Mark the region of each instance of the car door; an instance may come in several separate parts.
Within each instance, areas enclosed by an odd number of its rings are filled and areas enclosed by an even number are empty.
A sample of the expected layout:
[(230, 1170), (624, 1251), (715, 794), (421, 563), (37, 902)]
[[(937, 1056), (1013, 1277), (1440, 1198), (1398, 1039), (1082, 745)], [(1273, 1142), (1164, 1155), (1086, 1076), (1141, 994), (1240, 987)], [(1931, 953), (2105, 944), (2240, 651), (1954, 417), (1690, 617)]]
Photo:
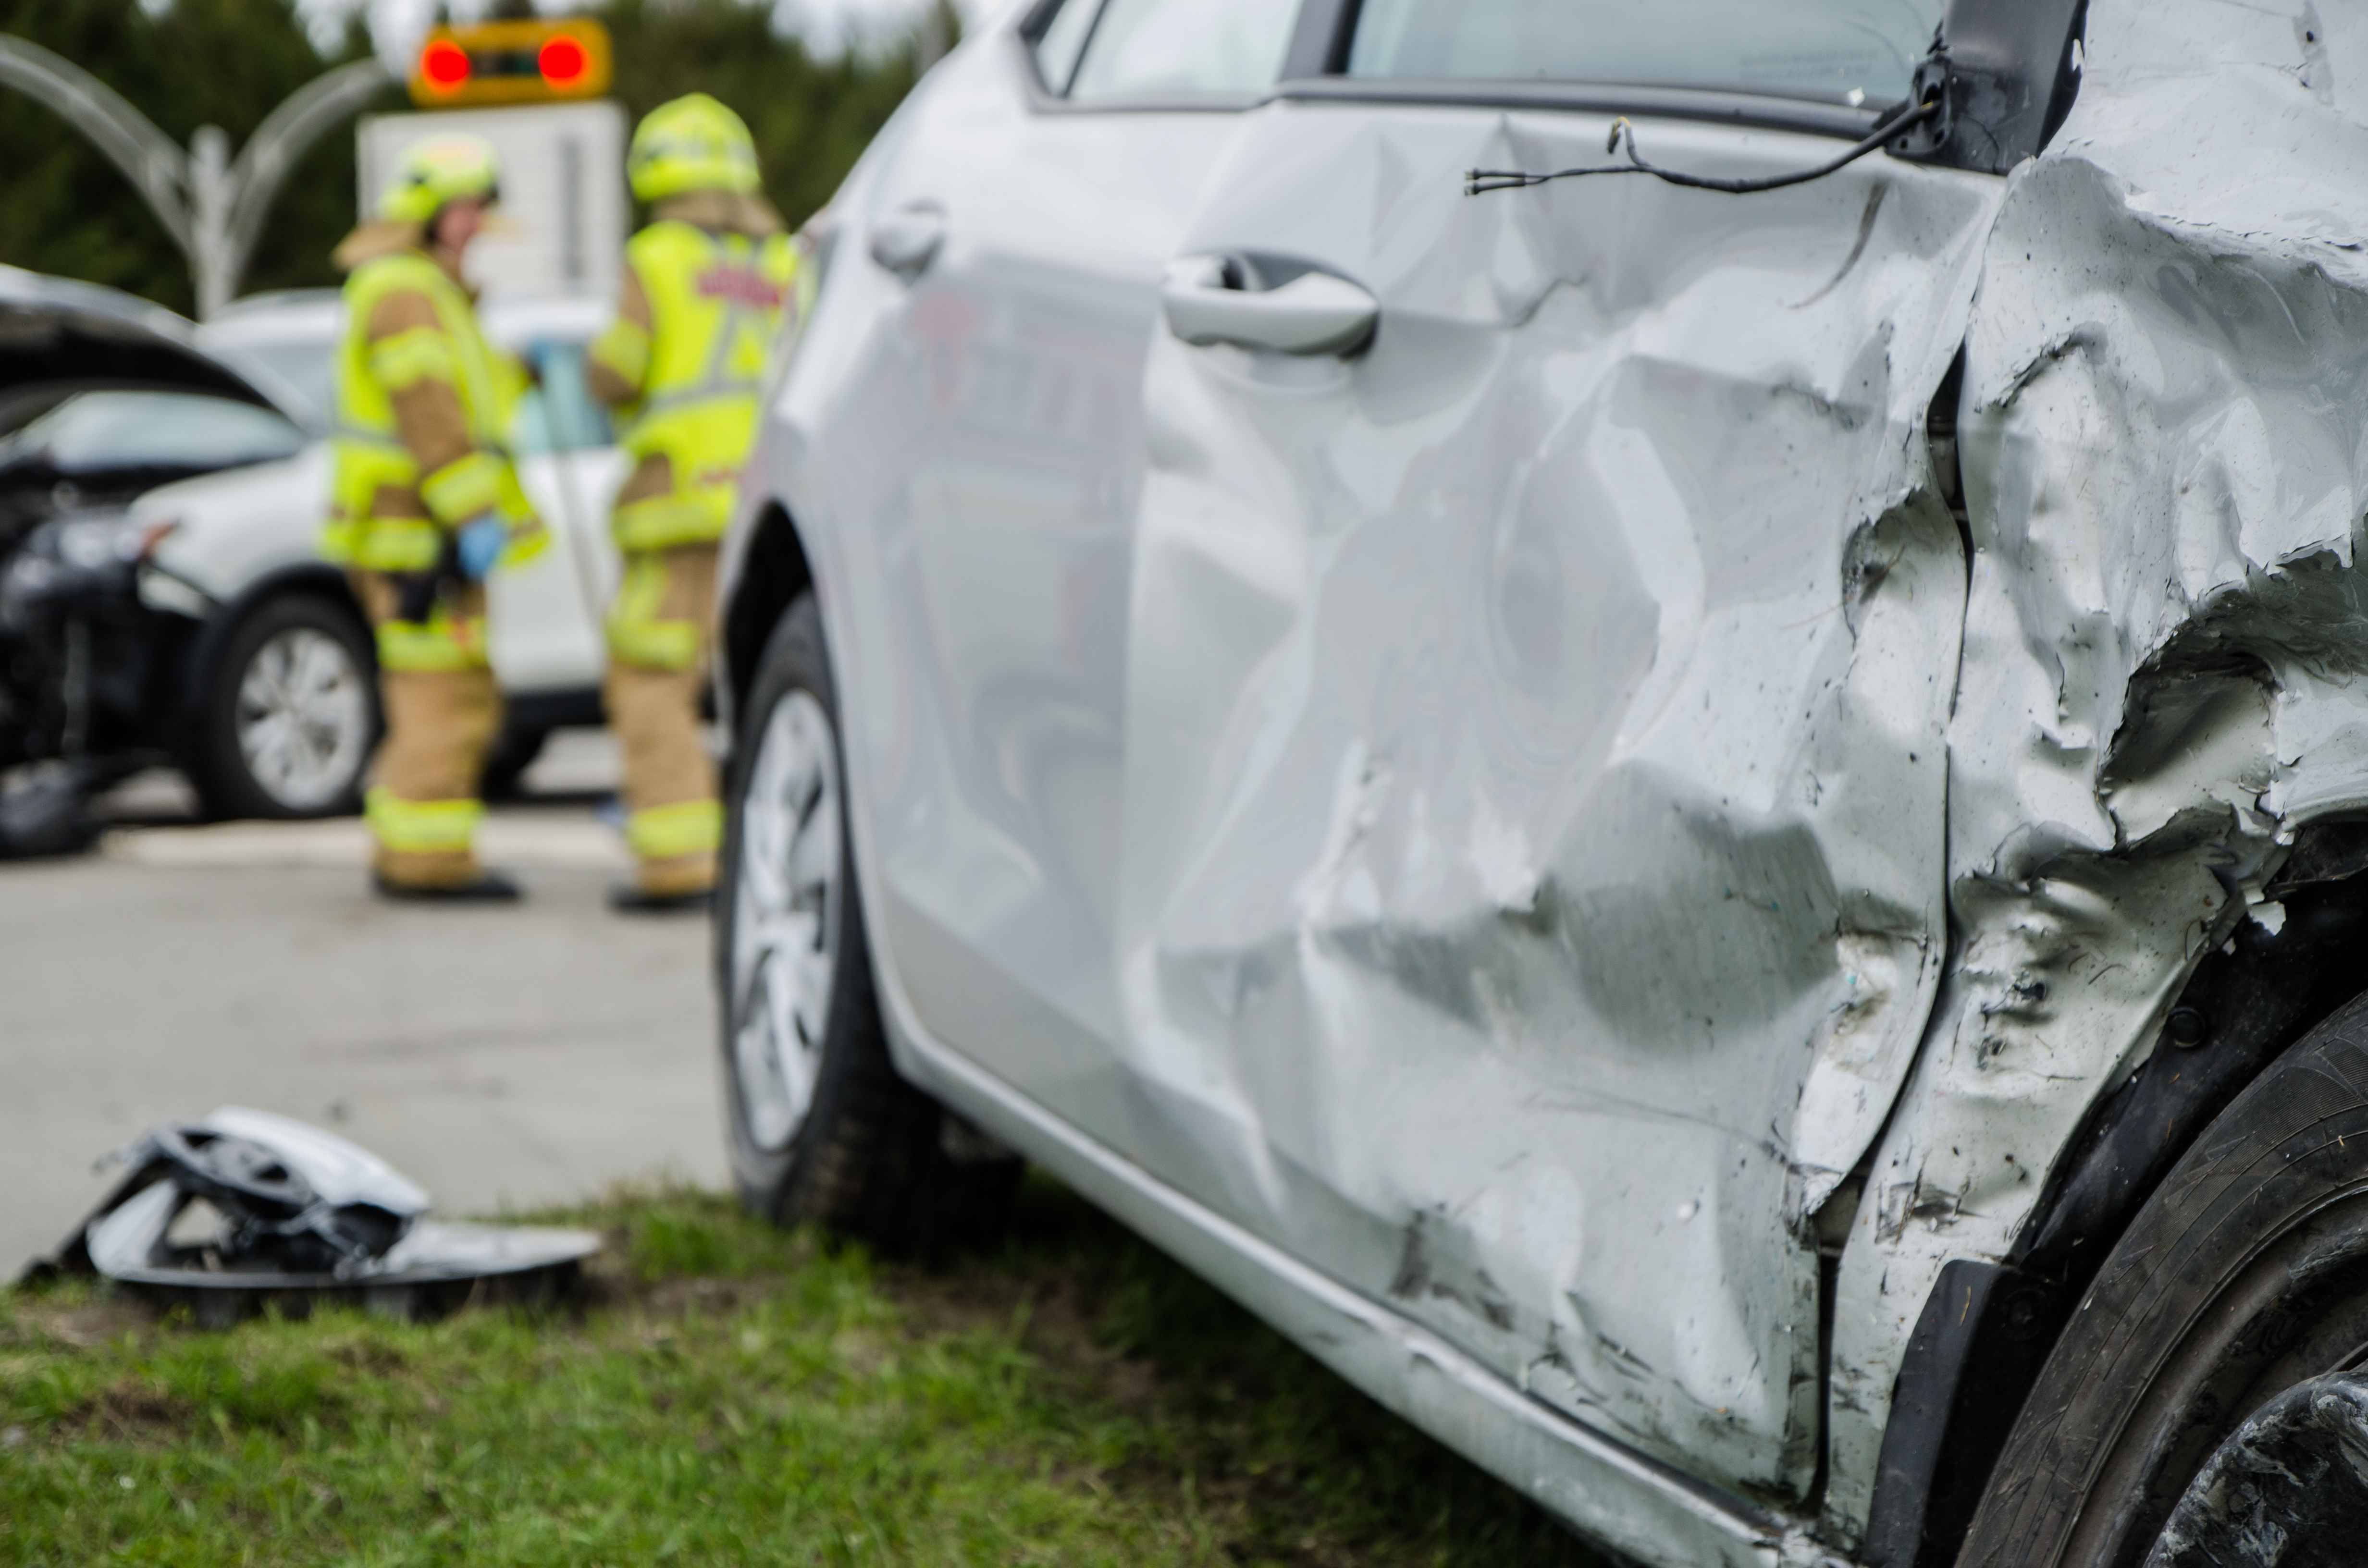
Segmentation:
[(1878, 155), (1812, 182), (1753, 196), (1680, 188), (1635, 173), (1472, 196), (1467, 172), (1597, 166), (1622, 116), (1645, 158), (1683, 171), (1756, 177), (1827, 163), (1904, 96), (1939, 14), (1931, 1), (1368, 0), (1344, 16), (1331, 75), (1292, 85), (1246, 126), (1179, 246), (1144, 384), (1148, 472), (1133, 544), (1118, 935), (1126, 1075), (1172, 1131), (1141, 1145), (1166, 1176), (1270, 1240), (1455, 1341), (1532, 1395), (1717, 1483), (1796, 1498), (1812, 1487), (1819, 1442), (1820, 1230), (1855, 1200), (1849, 1182), (1896, 1094), (1933, 999), (1944, 949), (1942, 728), (1954, 682), (1965, 563), (1928, 449), (1924, 420), (1960, 344), (1997, 182)]
[(922, 1024), (1051, 1108), (1107, 1135), (1124, 1126), (1110, 1043), (1119, 1028), (1111, 955), (1122, 767), (1121, 714), (1134, 511), (1145, 457), (1139, 387), (1159, 313), (1159, 278), (1244, 112), (1278, 77), (1296, 0), (1068, 0), (1041, 6), (1022, 31), (986, 37), (945, 62), (909, 107), (856, 227), (858, 280), (833, 276), (836, 299), (876, 298), (876, 329), (834, 425), (862, 443), (861, 459), (836, 453), (829, 505), (851, 518), (845, 632), (859, 642), (868, 699), (856, 717), (877, 824), (879, 897), (871, 913)]
[(498, 572), (488, 582), (491, 654), (502, 687), (512, 693), (573, 691), (598, 686), (605, 665), (604, 613), (616, 590), (620, 569), (607, 517), (624, 467), (607, 418), (585, 383), (581, 344), (548, 340), (529, 347), (539, 381), (521, 400), (510, 434), (520, 483), (549, 530), (550, 547), (531, 561)]

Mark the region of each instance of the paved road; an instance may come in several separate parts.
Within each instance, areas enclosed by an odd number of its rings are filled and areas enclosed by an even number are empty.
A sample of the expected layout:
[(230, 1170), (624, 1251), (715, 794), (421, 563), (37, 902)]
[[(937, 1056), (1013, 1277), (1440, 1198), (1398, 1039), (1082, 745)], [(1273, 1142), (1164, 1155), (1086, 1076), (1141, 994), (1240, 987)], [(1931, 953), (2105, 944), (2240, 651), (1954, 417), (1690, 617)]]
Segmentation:
[(381, 905), (365, 893), (359, 824), (183, 826), (178, 786), (167, 778), (143, 781), (115, 802), (140, 824), (113, 833), (100, 856), (0, 870), (0, 1279), (56, 1244), (105, 1189), (93, 1161), (159, 1120), (239, 1102), (316, 1121), (355, 1138), (425, 1185), (446, 1214), (484, 1213), (594, 1193), (618, 1181), (664, 1177), (723, 1182), (704, 923), (628, 921), (609, 914), (600, 895), (624, 858), (614, 833), (593, 820), (590, 803), (613, 773), (613, 756), (595, 736), (562, 747), (529, 781), (557, 793), (497, 813), (487, 828), (489, 857), (517, 869), (531, 895), (520, 908), (438, 912)]

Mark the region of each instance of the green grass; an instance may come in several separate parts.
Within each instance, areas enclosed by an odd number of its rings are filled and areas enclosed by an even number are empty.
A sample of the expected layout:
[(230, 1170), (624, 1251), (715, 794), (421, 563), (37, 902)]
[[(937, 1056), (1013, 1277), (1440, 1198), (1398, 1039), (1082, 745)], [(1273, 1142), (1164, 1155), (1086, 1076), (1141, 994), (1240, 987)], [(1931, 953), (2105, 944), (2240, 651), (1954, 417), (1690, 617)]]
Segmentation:
[(332, 1313), (203, 1333), (83, 1284), (0, 1294), (0, 1564), (559, 1564), (723, 1563), (1485, 1565), (1597, 1564), (1538, 1511), (1350, 1390), (1207, 1288), (1057, 1187), (1033, 1184), (1005, 1250), (933, 1269), (890, 1266), (747, 1221), (725, 1200), (685, 1192), (627, 1199), (566, 1217), (612, 1233), (582, 1308), (541, 1316), (479, 1311), (424, 1327)]

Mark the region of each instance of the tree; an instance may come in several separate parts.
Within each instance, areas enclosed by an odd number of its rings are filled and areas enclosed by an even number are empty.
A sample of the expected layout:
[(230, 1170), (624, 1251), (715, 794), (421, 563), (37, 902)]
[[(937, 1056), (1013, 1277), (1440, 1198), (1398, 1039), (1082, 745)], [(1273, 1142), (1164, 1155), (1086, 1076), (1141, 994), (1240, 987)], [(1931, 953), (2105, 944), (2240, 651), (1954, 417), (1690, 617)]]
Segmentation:
[[(200, 124), (220, 124), (238, 145), (279, 101), (328, 66), (295, 18), (292, 0), (179, 0), (154, 14), (136, 0), (0, 0), (0, 28), (50, 48), (101, 77), (184, 147)], [(0, 143), (12, 149), (12, 167), (0, 185), (0, 256), (16, 265), (91, 279), (142, 293), (186, 312), (194, 303), (186, 262), (164, 228), (112, 165), (49, 110), (11, 93), (0, 92)], [(319, 231), (350, 220), (354, 152), (351, 137), (331, 137), (297, 169), (283, 192), (250, 276), (250, 287), (264, 288), (321, 280), (325, 260), (301, 254)], [(359, 36), (349, 31), (345, 57), (359, 57)]]
[[(704, 89), (748, 119), (764, 163), (768, 191), (794, 223), (820, 208), (914, 83), (917, 71), (911, 49), (882, 58), (814, 59), (799, 40), (775, 33), (762, 0), (610, 0), (588, 11), (608, 20), (617, 40), (617, 97), (635, 118), (676, 96)], [(357, 21), (330, 57), (317, 52), (296, 17), (295, 0), (177, 0), (154, 8), (141, 0), (0, 0), (0, 28), (54, 50), (108, 83), (183, 146), (200, 124), (220, 124), (238, 146), (278, 103), (330, 65), (367, 56), (370, 41)], [(161, 225), (114, 166), (44, 108), (0, 89), (0, 144), (11, 149), (11, 170), (0, 183), (0, 261), (125, 288), (187, 312), (194, 303), (185, 261)], [(329, 254), (359, 213), (353, 135), (332, 133), (305, 158), (282, 191), (245, 281), (249, 290), (336, 284)], [(400, 88), (390, 88), (384, 108), (406, 108)]]
[(911, 50), (871, 61), (851, 54), (836, 61), (818, 61), (799, 40), (775, 33), (765, 7), (726, 0), (615, 0), (591, 12), (603, 17), (616, 37), (617, 96), (635, 119), (680, 94), (704, 90), (733, 108), (747, 120), (757, 144), (768, 194), (794, 224), (826, 203), (849, 168), (914, 85), (916, 74)]

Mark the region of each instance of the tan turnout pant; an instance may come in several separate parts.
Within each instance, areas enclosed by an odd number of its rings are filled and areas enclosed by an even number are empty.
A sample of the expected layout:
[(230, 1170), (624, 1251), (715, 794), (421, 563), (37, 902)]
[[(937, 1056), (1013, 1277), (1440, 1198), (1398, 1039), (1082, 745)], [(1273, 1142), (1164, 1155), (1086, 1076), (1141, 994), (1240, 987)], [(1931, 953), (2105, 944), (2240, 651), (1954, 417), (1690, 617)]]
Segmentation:
[(355, 572), (354, 585), (377, 636), (386, 734), (376, 758), (367, 807), (377, 873), (391, 883), (415, 888), (465, 885), (482, 874), (474, 852), (474, 833), (484, 812), (479, 797), (484, 765), (502, 724), (502, 702), (486, 653), (485, 596), (482, 585), (450, 590), (427, 623), (398, 620), (401, 590), (396, 580), (381, 573)]
[(712, 646), (717, 551), (712, 543), (628, 553), (622, 585), (609, 621), (609, 662), (605, 688), (608, 715), (622, 746), (628, 839), (635, 854), (643, 890), (662, 896), (704, 892), (714, 885), (723, 827), (715, 764), (710, 756), (700, 713), (700, 700)]

